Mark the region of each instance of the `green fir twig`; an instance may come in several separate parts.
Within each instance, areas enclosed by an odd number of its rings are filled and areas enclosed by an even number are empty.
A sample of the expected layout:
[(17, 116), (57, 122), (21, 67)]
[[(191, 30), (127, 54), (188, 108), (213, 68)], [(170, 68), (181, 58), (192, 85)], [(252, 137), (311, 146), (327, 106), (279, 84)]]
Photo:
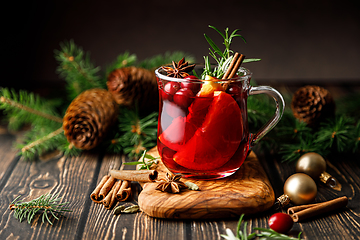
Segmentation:
[(99, 75), (100, 67), (94, 67), (94, 64), (91, 62), (89, 53), (85, 53), (82, 48), (78, 47), (72, 40), (60, 43), (61, 50), (55, 50), (55, 59), (58, 61), (59, 65), (57, 69), (59, 76), (64, 78), (67, 83), (67, 89), (69, 100), (72, 100), (76, 97), (82, 92), (89, 89), (96, 88), (105, 88), (105, 83), (101, 79)]
[(323, 146), (323, 148), (331, 150), (333, 149), (340, 153), (348, 150), (351, 145), (350, 142), (355, 138), (354, 134), (356, 133), (355, 128), (355, 122), (350, 118), (342, 116), (337, 117), (333, 119), (329, 119), (326, 121), (321, 123), (321, 127), (317, 133), (317, 137), (315, 141), (316, 144)]
[(6, 117), (9, 121), (8, 128), (14, 130), (18, 130), (24, 125), (29, 124), (33, 126), (36, 125), (45, 125), (52, 122), (62, 123), (62, 119), (55, 110), (57, 106), (56, 102), (50, 101), (46, 101), (35, 94), (22, 90), (18, 92), (11, 90), (7, 88), (0, 88), (0, 110), (4, 110)]
[(29, 225), (37, 214), (42, 214), (42, 221), (44, 224), (45, 220), (52, 225), (53, 224), (48, 215), (49, 215), (59, 221), (59, 217), (56, 215), (63, 216), (63, 212), (72, 212), (66, 207), (63, 206), (69, 203), (67, 202), (61, 203), (59, 202), (63, 199), (58, 197), (59, 194), (53, 194), (47, 193), (33, 200), (26, 202), (17, 201), (20, 196), (14, 199), (10, 205), (9, 208), (14, 211), (14, 217), (21, 222), (26, 219)]
[(156, 146), (157, 132), (157, 119), (158, 113), (154, 112), (143, 118), (140, 118), (137, 108), (131, 109), (123, 108), (119, 116), (119, 120), (118, 131), (114, 138), (111, 140), (111, 144), (109, 146), (109, 150), (114, 152), (118, 152), (122, 151), (126, 154), (131, 158), (138, 158), (143, 151)]
[(22, 90), (17, 93), (15, 91), (4, 88), (0, 91), (1, 96), (0, 99), (0, 109), (4, 109), (7, 114), (6, 116), (9, 120), (8, 129), (18, 130), (22, 126), (28, 124), (32, 127), (24, 135), (23, 143), (18, 143), (15, 147), (22, 150), (18, 154), (21, 155), (27, 160), (33, 160), (38, 156), (47, 151), (50, 151), (59, 148), (61, 142), (67, 141), (65, 137), (62, 133), (62, 118), (58, 116), (55, 110), (55, 105), (53, 106), (36, 95)]

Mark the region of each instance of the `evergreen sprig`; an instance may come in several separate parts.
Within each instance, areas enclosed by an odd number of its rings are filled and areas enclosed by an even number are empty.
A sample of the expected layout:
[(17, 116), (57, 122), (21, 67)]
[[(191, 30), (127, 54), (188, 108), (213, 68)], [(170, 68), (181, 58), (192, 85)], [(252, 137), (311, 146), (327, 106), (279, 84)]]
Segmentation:
[(94, 65), (91, 61), (89, 53), (85, 53), (82, 48), (78, 47), (73, 40), (61, 42), (60, 45), (61, 50), (55, 50), (55, 59), (58, 61), (59, 65), (57, 69), (59, 76), (64, 78), (67, 83), (67, 89), (69, 100), (72, 100), (76, 97), (82, 92), (89, 89), (96, 88), (105, 88), (105, 85), (101, 78), (99, 74), (100, 70), (100, 67), (94, 67)]
[(45, 220), (52, 225), (53, 224), (48, 215), (49, 214), (57, 220), (60, 218), (56, 215), (63, 216), (63, 212), (72, 212), (66, 207), (63, 206), (69, 203), (68, 202), (60, 203), (62, 198), (58, 198), (59, 194), (53, 194), (47, 193), (33, 200), (26, 202), (16, 201), (20, 196), (14, 199), (10, 206), (10, 210), (14, 210), (14, 217), (22, 222), (25, 218), (30, 225), (36, 214), (41, 213), (42, 215), (42, 221), (44, 224)]
[(21, 90), (18, 93), (14, 90), (6, 88), (0, 88), (0, 110), (3, 110), (8, 121), (8, 125), (9, 129), (14, 130), (18, 130), (25, 125), (29, 124), (33, 126), (38, 125), (45, 125), (53, 121), (57, 122), (62, 123), (62, 119), (58, 113), (57, 114), (56, 107), (59, 105), (57, 101), (47, 101), (36, 94)]
[(343, 115), (337, 117), (333, 119), (329, 119), (321, 124), (320, 128), (317, 133), (317, 137), (314, 144), (321, 145), (326, 149), (334, 149), (338, 152), (343, 152), (349, 149), (352, 144), (348, 144), (353, 140), (355, 140), (355, 136), (352, 135), (355, 133), (355, 125), (354, 121), (350, 118), (344, 117)]
[(17, 93), (13, 90), (10, 90), (6, 88), (2, 88), (0, 91), (0, 109), (2, 109), (6, 112), (6, 116), (8, 120), (8, 128), (14, 130), (18, 130), (25, 125), (30, 125), (30, 130), (24, 134), (24, 142), (16, 145), (16, 148), (22, 150), (18, 153), (28, 160), (33, 160), (38, 156), (47, 151), (53, 150), (58, 148), (60, 142), (67, 141), (62, 130), (62, 119), (57, 112), (56, 109), (57, 104), (51, 104), (53, 101), (46, 101), (37, 95), (22, 90)]
[(122, 151), (130, 157), (133, 158), (138, 158), (144, 150), (148, 149), (152, 147), (156, 146), (157, 132), (157, 119), (158, 113), (154, 112), (148, 115), (141, 119), (137, 110), (138, 109), (131, 109), (123, 108), (119, 116), (119, 120), (118, 131), (114, 138), (109, 146), (110, 151), (118, 152)]
[[(124, 67), (131, 66), (135, 65), (137, 61), (137, 57), (136, 54), (131, 54), (131, 53), (127, 51), (122, 54), (118, 55), (116, 59), (111, 65), (106, 68), (106, 73), (104, 77), (106, 78), (109, 74), (111, 72), (116, 69)], [(103, 81), (106, 82), (106, 79)]]
[(226, 235), (223, 234), (220, 236), (228, 240), (248, 240), (258, 238), (258, 239), (281, 240), (301, 240), (300, 235), (301, 237), (301, 231), (298, 235), (298, 238), (294, 238), (284, 234), (279, 233), (271, 229), (261, 228), (253, 228), (253, 230), (257, 230), (260, 232), (256, 232), (249, 234), (247, 232), (247, 222), (244, 222), (243, 226), (243, 230), (241, 230), (241, 225), (243, 221), (244, 214), (242, 214), (239, 219), (236, 231), (236, 236), (231, 230), (231, 229), (226, 228)]

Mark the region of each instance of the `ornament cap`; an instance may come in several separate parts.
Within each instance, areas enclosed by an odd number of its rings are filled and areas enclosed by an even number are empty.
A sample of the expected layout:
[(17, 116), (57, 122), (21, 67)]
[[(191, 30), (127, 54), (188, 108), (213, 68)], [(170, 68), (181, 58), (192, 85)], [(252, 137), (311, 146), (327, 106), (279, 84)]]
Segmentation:
[(277, 198), (277, 204), (281, 205), (279, 206), (282, 207), (283, 207), (289, 204), (290, 202), (290, 197), (288, 195), (285, 194), (281, 195), (281, 196)]
[(337, 184), (337, 183), (336, 179), (329, 174), (330, 173), (324, 172), (322, 173), (321, 173), (320, 177), (320, 181), (324, 183), (328, 186), (332, 188), (334, 188)]

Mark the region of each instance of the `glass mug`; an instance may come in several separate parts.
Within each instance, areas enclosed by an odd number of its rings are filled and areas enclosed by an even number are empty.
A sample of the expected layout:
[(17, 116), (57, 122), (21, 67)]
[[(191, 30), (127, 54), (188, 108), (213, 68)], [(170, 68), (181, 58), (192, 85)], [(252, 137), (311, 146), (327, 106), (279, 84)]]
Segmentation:
[[(189, 177), (199, 179), (216, 179), (230, 176), (240, 168), (248, 154), (250, 149), (280, 121), (285, 105), (282, 95), (272, 87), (266, 86), (251, 86), (250, 81), (252, 74), (248, 69), (241, 67), (236, 78), (224, 80), (213, 80), (185, 79), (168, 77), (162, 68), (158, 68), (155, 72), (157, 78), (159, 94), (159, 110), (157, 140), (158, 151), (164, 165), (174, 174), (180, 174), (184, 177)], [(263, 93), (270, 95), (276, 102), (276, 111), (272, 118), (256, 133), (249, 133), (247, 110), (247, 96)], [(203, 89), (214, 89), (215, 85), (215, 90), (209, 94)], [(216, 91), (216, 86), (222, 89), (222, 91)], [(223, 87), (225, 83), (227, 87), (225, 92)]]

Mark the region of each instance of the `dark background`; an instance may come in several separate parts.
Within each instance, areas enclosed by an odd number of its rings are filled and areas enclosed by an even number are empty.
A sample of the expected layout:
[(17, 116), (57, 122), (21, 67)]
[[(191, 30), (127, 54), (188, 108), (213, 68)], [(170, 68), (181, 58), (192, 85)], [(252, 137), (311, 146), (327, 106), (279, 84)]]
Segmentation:
[(0, 86), (30, 89), (62, 86), (63, 82), (55, 72), (57, 64), (54, 58), (54, 49), (59, 49), (59, 43), (65, 40), (73, 39), (77, 45), (90, 52), (92, 61), (103, 69), (120, 54), (126, 51), (136, 54), (139, 60), (168, 51), (180, 50), (193, 54), (198, 61), (203, 61), (203, 56), (208, 54), (208, 45), (203, 36), (205, 32), (220, 46), (221, 40), (216, 32), (208, 27), (209, 23), (222, 30), (228, 27), (232, 30), (241, 29), (241, 33), (247, 40), (246, 44), (239, 39), (235, 39), (232, 49), (250, 57), (262, 58), (261, 62), (245, 65), (254, 72), (254, 78), (263, 82), (287, 82), (305, 80), (309, 82), (313, 80), (330, 81), (360, 81), (360, 10), (356, 1), (332, 1), (315, 0), (295, 1), (291, 0), (279, 1), (265, 0), (253, 1), (194, 1), (99, 1), (57, 0), (53, 1), (19, 3), (14, 1), (3, 6), (2, 24), (5, 42), (2, 46), (2, 76), (0, 82)]

